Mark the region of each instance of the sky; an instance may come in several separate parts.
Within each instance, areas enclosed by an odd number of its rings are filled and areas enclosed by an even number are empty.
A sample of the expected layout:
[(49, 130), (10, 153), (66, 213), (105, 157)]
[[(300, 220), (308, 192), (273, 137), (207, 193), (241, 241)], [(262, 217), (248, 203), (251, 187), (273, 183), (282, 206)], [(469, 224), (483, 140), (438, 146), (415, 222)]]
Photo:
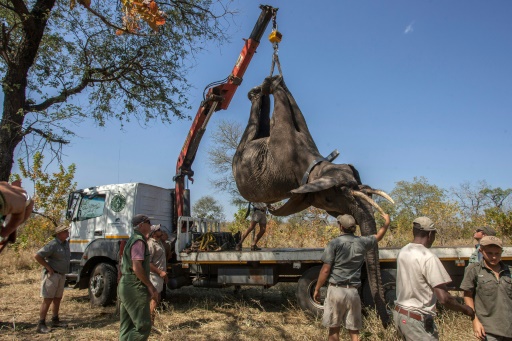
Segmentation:
[[(279, 8), (277, 20), (283, 39), (279, 47), (279, 56), (285, 81), (303, 113), (320, 152), (325, 156), (337, 148), (341, 153), (334, 163), (351, 163), (358, 169), (363, 183), (390, 192), (398, 181), (412, 181), (416, 177), (424, 177), (431, 183), (447, 190), (466, 182), (475, 183), (484, 179), (492, 187), (511, 188), (512, 161), (512, 2), (507, 0), (486, 1), (462, 0), (400, 1), (344, 1), (334, 0), (316, 2), (296, 0), (292, 1), (265, 1), (269, 5)], [(142, 182), (172, 189), (177, 159), (192, 122), (184, 120), (166, 126), (158, 122), (145, 127), (133, 121), (120, 130), (119, 122), (111, 121), (103, 129), (88, 121), (72, 128), (79, 134), (64, 151), (63, 165), (76, 164), (75, 180), (79, 188), (116, 183)], [(262, 81), (270, 72), (272, 47), (266, 38), (272, 29), (270, 24), (228, 110), (216, 112), (211, 119), (192, 168), (195, 172), (194, 183), (189, 183), (193, 203), (205, 195), (211, 195), (221, 203), (229, 221), (236, 209), (229, 204), (229, 198), (212, 187), (209, 180), (215, 176), (207, 163), (207, 152), (212, 144), (210, 136), (221, 120), (235, 121), (245, 127), (251, 110), (247, 92)], [(204, 86), (229, 75), (243, 46), (243, 38), (248, 38), (260, 13), (260, 1), (239, 0), (232, 5), (239, 13), (227, 31), (232, 41), (220, 47), (214, 42), (206, 46), (207, 52), (197, 56), (195, 66), (188, 75), (193, 87), (189, 93), (192, 118), (199, 107)]]

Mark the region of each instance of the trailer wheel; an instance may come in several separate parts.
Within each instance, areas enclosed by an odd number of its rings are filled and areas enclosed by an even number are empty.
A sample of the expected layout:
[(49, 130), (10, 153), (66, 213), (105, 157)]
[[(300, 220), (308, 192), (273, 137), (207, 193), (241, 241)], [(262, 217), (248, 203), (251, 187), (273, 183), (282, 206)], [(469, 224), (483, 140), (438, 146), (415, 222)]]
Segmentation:
[(102, 306), (106, 306), (112, 303), (116, 297), (117, 277), (115, 267), (107, 263), (98, 263), (95, 267), (90, 277), (89, 286), (89, 297), (92, 305)]
[[(394, 302), (396, 299), (396, 269), (381, 269), (381, 275), (382, 283), (384, 291), (384, 298), (388, 311), (391, 316), (391, 311), (394, 306)], [(363, 287), (362, 298), (364, 305), (369, 306), (374, 306), (374, 302), (371, 293), (370, 286), (368, 280), (366, 280)]]
[(310, 313), (315, 317), (321, 316), (323, 313), (323, 303), (327, 293), (327, 286), (323, 286), (320, 291), (320, 303), (314, 302), (313, 296), (317, 282), (320, 271), (323, 266), (315, 266), (305, 271), (302, 275), (298, 282), (296, 295), (299, 306), (304, 310)]

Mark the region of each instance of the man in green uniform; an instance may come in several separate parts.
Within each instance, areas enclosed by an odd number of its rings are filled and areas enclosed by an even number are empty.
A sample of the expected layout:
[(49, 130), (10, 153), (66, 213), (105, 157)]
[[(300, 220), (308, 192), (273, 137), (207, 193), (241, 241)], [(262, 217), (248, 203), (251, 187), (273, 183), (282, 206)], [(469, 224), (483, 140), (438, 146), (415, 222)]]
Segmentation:
[(149, 303), (151, 298), (155, 299), (159, 296), (157, 291), (150, 281), (149, 277), (150, 271), (150, 255), (147, 243), (147, 238), (151, 229), (150, 220), (146, 215), (138, 214), (132, 218), (132, 225), (134, 228), (134, 232), (127, 242), (123, 252), (121, 268), (122, 277), (119, 283), (118, 292), (118, 296), (120, 300), (120, 340), (147, 340), (151, 331), (151, 321)]

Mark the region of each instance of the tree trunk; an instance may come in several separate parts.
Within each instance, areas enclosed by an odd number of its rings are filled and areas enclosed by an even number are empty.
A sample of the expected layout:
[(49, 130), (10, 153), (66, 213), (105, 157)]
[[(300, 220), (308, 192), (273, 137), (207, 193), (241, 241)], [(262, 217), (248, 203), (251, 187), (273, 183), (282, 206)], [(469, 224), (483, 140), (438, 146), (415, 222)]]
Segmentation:
[(22, 20), (22, 35), (17, 44), (13, 43), (14, 39), (9, 41), (9, 48), (14, 52), (10, 54), (12, 60), (6, 60), (7, 67), (7, 71), (3, 80), (4, 103), (3, 108), (2, 119), (0, 123), (0, 181), (7, 181), (11, 172), (14, 160), (14, 153), (17, 146), (22, 140), (23, 136), (23, 124), (26, 113), (24, 109), (26, 104), (26, 93), (28, 72), (33, 65), (42, 39), (49, 15), (55, 3), (55, 0), (38, 0), (34, 5), (32, 11), (28, 12), (29, 9), (25, 8), (25, 3), (19, 2), (15, 2), (14, 9)]

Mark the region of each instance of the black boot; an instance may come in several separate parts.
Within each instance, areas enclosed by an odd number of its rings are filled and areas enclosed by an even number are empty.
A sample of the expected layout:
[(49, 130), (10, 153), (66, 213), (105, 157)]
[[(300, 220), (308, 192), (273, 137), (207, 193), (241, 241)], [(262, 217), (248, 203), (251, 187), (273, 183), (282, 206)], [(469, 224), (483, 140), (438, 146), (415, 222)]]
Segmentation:
[(51, 330), (51, 328), (47, 327), (45, 321), (46, 320), (40, 320), (37, 326), (37, 333), (41, 333), (45, 334), (50, 332)]
[(52, 327), (57, 328), (67, 328), (68, 326), (68, 324), (66, 322), (60, 321), (58, 316), (54, 316), (53, 318), (52, 316)]

